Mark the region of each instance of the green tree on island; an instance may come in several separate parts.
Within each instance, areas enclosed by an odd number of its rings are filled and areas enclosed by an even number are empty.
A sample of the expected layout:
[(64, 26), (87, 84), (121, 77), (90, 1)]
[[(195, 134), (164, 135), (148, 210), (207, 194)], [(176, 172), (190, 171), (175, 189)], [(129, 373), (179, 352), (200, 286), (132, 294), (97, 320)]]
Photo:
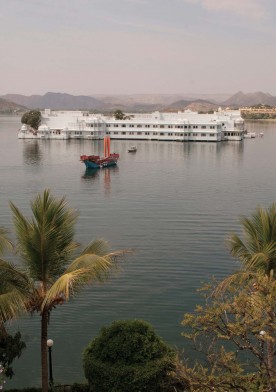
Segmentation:
[(77, 258), (75, 253), (81, 245), (74, 241), (74, 229), (77, 216), (76, 212), (67, 205), (65, 198), (57, 199), (52, 196), (49, 190), (45, 190), (42, 194), (37, 195), (31, 203), (32, 218), (26, 218), (14, 204), (10, 201), (17, 239), (17, 252), (23, 260), (22, 266), (15, 266), (8, 262), (2, 260), (0, 264), (0, 273), (1, 283), (5, 276), (10, 280), (10, 284), (6, 287), (6, 292), (0, 295), (0, 313), (2, 320), (6, 317), (10, 317), (21, 312), (39, 312), (41, 319), (41, 358), (42, 380), (42, 392), (48, 392), (48, 387), (47, 334), (51, 311), (58, 305), (67, 301), (83, 287), (94, 281), (104, 282), (109, 276), (112, 270), (118, 267), (118, 263), (128, 251), (124, 250), (111, 251), (107, 242), (103, 240), (95, 240), (83, 249)]
[(129, 120), (134, 116), (130, 115), (126, 115), (119, 109), (118, 109), (113, 112), (113, 116), (115, 120)]
[(26, 124), (33, 128), (35, 130), (37, 130), (41, 122), (41, 112), (37, 110), (31, 110), (31, 111), (24, 113), (21, 119), (21, 123), (24, 124)]
[(124, 120), (125, 118), (125, 116), (123, 112), (119, 109), (115, 110), (113, 113), (113, 117), (114, 115), (115, 120)]

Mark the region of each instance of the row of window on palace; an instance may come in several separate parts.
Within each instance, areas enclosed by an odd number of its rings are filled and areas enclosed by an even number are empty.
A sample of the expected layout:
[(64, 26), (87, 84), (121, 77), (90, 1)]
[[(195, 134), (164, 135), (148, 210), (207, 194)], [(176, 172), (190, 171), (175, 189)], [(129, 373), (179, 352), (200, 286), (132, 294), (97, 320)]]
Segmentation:
[[(195, 137), (199, 136), (204, 137), (215, 137), (216, 133), (197, 133), (193, 132), (185, 133), (162, 132), (140, 132), (142, 131), (135, 132), (129, 131), (131, 132), (120, 131), (122, 132), (114, 131), (107, 131), (106, 134), (109, 135), (130, 135), (135, 136), (133, 135), (144, 136), (151, 136), (149, 135), (158, 136), (166, 136), (187, 137), (191, 137), (189, 136)], [(98, 132), (89, 132), (89, 133), (81, 131), (75, 131), (74, 134), (79, 136), (84, 135), (98, 135)], [(234, 134), (232, 131), (231, 135), (233, 136)], [(230, 132), (228, 134), (230, 137)]]
[(176, 133), (152, 132), (123, 132), (125, 131), (119, 132), (117, 131), (109, 132), (107, 130), (106, 134), (109, 135), (145, 135), (150, 136), (148, 135), (159, 136), (176, 136), (180, 137), (187, 136), (185, 137), (194, 136), (200, 136), (204, 137), (208, 136), (213, 137), (215, 136), (215, 133)]
[(125, 128), (123, 127), (135, 128), (133, 127), (140, 128), (168, 128), (187, 129), (191, 129), (191, 128), (195, 129), (199, 128), (204, 129), (214, 129), (217, 127), (214, 125), (208, 125), (210, 126), (205, 125), (201, 125), (200, 127), (197, 125), (173, 125), (155, 124), (151, 124), (153, 125), (147, 124), (106, 124), (106, 127)]
[(94, 128), (92, 127), (99, 128), (104, 128), (105, 124), (103, 123), (85, 123), (86, 128), (87, 127), (91, 127)]

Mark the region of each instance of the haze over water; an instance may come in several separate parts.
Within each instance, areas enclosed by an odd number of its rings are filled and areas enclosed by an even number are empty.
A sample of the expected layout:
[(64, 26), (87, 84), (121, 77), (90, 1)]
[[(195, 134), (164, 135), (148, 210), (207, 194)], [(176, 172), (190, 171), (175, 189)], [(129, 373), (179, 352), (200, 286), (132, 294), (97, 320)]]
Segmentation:
[[(239, 216), (250, 215), (259, 204), (267, 208), (275, 199), (276, 192), (275, 169), (276, 122), (247, 122), (248, 131), (264, 132), (264, 136), (239, 142), (205, 143), (188, 143), (145, 141), (111, 141), (111, 150), (120, 154), (119, 167), (103, 169), (88, 175), (78, 157), (83, 154), (103, 154), (103, 141), (57, 140), (17, 140), (17, 134), (20, 124), (20, 117), (0, 117), (1, 153), (0, 157), (1, 195), (0, 203), (1, 225), (12, 230), (11, 212), (8, 204), (11, 199), (26, 215), (30, 213), (29, 202), (38, 193), (49, 187), (55, 196), (65, 195), (70, 205), (79, 211), (79, 218), (76, 230), (76, 239), (85, 245), (94, 238), (104, 238), (110, 241), (114, 249), (129, 248), (134, 249), (134, 254), (127, 259), (122, 271), (104, 286), (91, 286), (69, 303), (52, 311), (48, 337), (54, 340), (53, 355), (54, 380), (58, 383), (71, 383), (84, 380), (81, 355), (89, 341), (96, 336), (100, 329), (115, 320), (137, 318), (147, 320), (166, 341), (182, 350), (187, 344), (181, 334), (182, 328), (180, 324), (185, 312), (192, 311), (201, 300), (196, 290), (212, 276), (221, 279), (239, 266), (230, 256), (225, 246), (225, 237), (232, 231), (240, 232)], [(22, 357), (16, 362), (15, 371), (16, 375), (12, 382), (8, 381), (7, 388), (40, 385), (40, 354), (39, 317), (35, 315), (12, 323), (12, 331), (20, 330), (27, 345)], [(132, 143), (138, 146), (137, 154), (128, 154), (127, 150)]]

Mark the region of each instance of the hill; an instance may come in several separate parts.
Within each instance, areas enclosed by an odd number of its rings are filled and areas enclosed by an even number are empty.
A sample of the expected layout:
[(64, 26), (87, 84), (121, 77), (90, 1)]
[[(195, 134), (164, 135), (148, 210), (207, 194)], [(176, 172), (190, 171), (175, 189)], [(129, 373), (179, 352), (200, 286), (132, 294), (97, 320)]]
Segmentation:
[(173, 103), (168, 107), (163, 110), (166, 111), (180, 111), (189, 110), (201, 112), (208, 112), (217, 110), (220, 106), (220, 105), (207, 101), (200, 99), (196, 100), (190, 101), (185, 100), (181, 100)]
[(25, 106), (19, 105), (15, 103), (2, 98), (0, 98), (0, 113), (4, 114), (8, 114), (22, 112), (26, 111), (27, 109)]
[[(150, 94), (116, 95), (76, 96), (64, 93), (57, 93), (49, 92), (42, 96), (38, 95), (27, 96), (16, 94), (9, 94), (2, 96), (2, 100), (0, 103), (0, 112), (11, 112), (15, 110), (45, 109), (48, 108), (54, 110), (86, 110), (107, 113), (119, 109), (125, 112), (140, 112), (167, 111), (181, 111), (189, 109), (194, 111), (207, 112), (216, 110), (220, 107), (224, 107), (237, 108), (262, 104), (269, 105), (276, 108), (276, 98), (268, 93), (258, 92), (246, 94), (240, 91), (225, 100), (226, 95), (212, 94), (214, 95), (200, 94), (195, 95), (165, 94)], [(224, 99), (219, 102), (219, 98)]]
[(166, 106), (172, 103), (177, 100), (183, 99), (183, 96), (176, 94), (119, 94), (115, 95), (95, 95), (94, 97), (111, 106), (112, 107), (119, 105), (126, 107), (147, 106)]
[(229, 98), (225, 101), (223, 103), (224, 106), (237, 107), (237, 108), (242, 107), (258, 105), (258, 104), (269, 105), (273, 107), (276, 107), (276, 97), (273, 96), (267, 93), (260, 92), (250, 93), (244, 94), (243, 92), (239, 91), (239, 92), (233, 95), (233, 96)]
[(4, 99), (29, 109), (41, 109), (49, 108), (53, 110), (85, 110), (107, 112), (111, 112), (117, 109), (127, 112), (140, 112), (167, 111), (177, 111), (187, 109), (206, 112), (207, 111), (218, 109), (218, 104), (207, 100), (190, 98), (185, 100), (179, 95), (140, 94), (128, 95), (100, 96), (95, 97), (89, 96), (74, 96), (69, 94), (59, 93), (53, 93), (49, 92), (43, 96), (37, 95), (27, 96), (16, 94), (10, 94), (3, 96)]
[(14, 94), (10, 94), (3, 96), (4, 99), (15, 102), (16, 104), (23, 105), (30, 109), (42, 109), (49, 108), (55, 110), (98, 110), (98, 109), (102, 110), (108, 108), (106, 104), (92, 97), (88, 96), (76, 96), (68, 94), (62, 93), (55, 93), (49, 92), (42, 96), (38, 95), (27, 96)]

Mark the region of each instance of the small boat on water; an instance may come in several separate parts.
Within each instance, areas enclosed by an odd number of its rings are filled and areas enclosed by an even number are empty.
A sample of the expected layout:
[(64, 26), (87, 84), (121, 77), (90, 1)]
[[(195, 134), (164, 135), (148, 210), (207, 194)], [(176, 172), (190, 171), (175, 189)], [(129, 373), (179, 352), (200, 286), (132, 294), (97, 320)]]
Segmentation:
[(103, 168), (116, 165), (120, 155), (115, 153), (105, 158), (101, 158), (100, 156), (92, 155), (88, 156), (83, 154), (80, 158), (81, 161), (85, 164), (86, 168), (96, 169), (99, 168)]
[(244, 138), (256, 138), (256, 133), (254, 132), (247, 132), (244, 134)]
[(104, 141), (104, 157), (102, 157), (95, 155), (82, 155), (80, 156), (80, 160), (85, 164), (86, 168), (94, 169), (103, 168), (116, 165), (119, 158), (119, 154), (115, 153), (110, 153), (110, 138), (105, 136)]
[(128, 150), (129, 153), (134, 152), (138, 151), (137, 150), (137, 147), (135, 146), (131, 146)]

